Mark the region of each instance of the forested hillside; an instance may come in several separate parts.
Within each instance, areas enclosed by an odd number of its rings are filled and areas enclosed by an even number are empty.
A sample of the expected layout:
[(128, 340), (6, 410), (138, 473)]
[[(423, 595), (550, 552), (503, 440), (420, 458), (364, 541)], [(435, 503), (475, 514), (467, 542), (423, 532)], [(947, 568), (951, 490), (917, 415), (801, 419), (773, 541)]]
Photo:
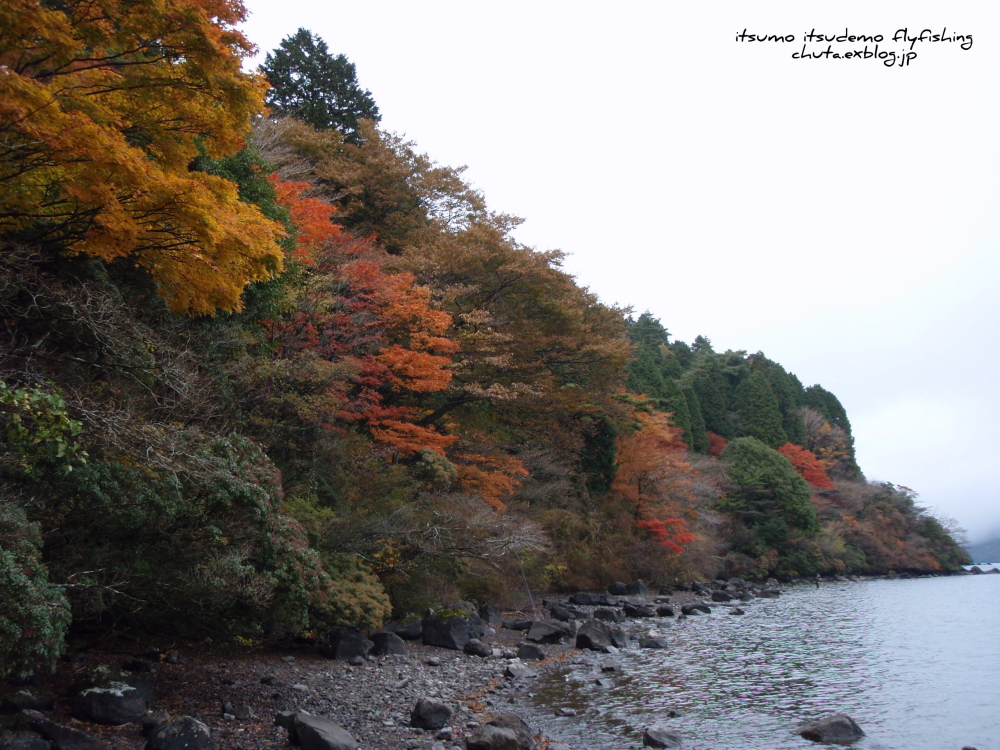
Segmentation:
[(354, 66), (305, 29), (284, 41), (256, 75), (241, 71), (252, 46), (234, 28), (244, 13), (238, 2), (181, 0), (42, 3), (14, 0), (0, 5), (0, 648), (0, 675), (26, 671), (57, 656), (67, 633), (117, 629), (189, 636), (273, 638), (338, 626), (376, 627), (389, 618), (462, 599), (498, 601), (529, 589), (569, 589), (640, 577), (655, 583), (685, 578), (954, 570), (966, 557), (906, 487), (866, 483), (855, 460), (850, 422), (838, 398), (818, 385), (807, 386), (761, 353), (715, 352), (708, 338), (676, 342), (653, 316), (607, 306), (560, 268), (561, 254), (524, 247), (511, 235), (519, 220), (493, 212), (457, 169), (444, 167), (380, 126), (374, 97), (358, 87)]

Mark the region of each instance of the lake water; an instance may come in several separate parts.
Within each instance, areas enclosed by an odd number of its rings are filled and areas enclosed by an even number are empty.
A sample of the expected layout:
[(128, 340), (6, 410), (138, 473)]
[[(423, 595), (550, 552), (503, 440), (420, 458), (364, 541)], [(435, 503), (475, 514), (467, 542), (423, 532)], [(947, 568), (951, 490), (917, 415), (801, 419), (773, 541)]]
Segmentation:
[[(785, 587), (780, 599), (759, 599), (742, 606), (745, 616), (728, 615), (728, 605), (719, 605), (711, 615), (688, 618), (669, 627), (669, 619), (644, 620), (642, 628), (663, 627), (671, 646), (666, 650), (625, 649), (620, 656), (625, 672), (613, 676), (614, 687), (598, 687), (593, 665), (564, 663), (538, 680), (529, 703), (530, 721), (547, 735), (580, 749), (601, 750), (641, 747), (643, 728), (661, 722), (682, 735), (686, 750), (802, 750), (819, 746), (794, 733), (799, 724), (839, 711), (851, 715), (868, 735), (852, 747), (867, 750), (959, 750), (964, 746), (1000, 750), (1000, 575), (971, 576), (833, 583)], [(577, 717), (554, 717), (554, 708), (575, 708)], [(666, 719), (670, 709), (681, 715)]]

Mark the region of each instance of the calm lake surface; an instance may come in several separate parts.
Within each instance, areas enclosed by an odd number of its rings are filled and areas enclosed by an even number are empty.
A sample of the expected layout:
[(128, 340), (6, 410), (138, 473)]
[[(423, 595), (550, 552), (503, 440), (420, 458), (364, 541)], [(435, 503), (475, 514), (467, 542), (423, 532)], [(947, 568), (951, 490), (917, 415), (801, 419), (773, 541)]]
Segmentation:
[[(628, 649), (619, 654), (625, 671), (613, 676), (614, 688), (597, 687), (593, 665), (566, 663), (539, 679), (528, 705), (534, 727), (577, 748), (600, 750), (641, 747), (643, 728), (662, 722), (682, 735), (686, 750), (786, 750), (826, 747), (800, 738), (794, 731), (799, 724), (837, 711), (850, 714), (868, 735), (852, 747), (867, 750), (958, 750), (967, 745), (982, 750), (1000, 750), (1000, 574), (959, 577), (832, 583), (783, 587), (781, 599), (759, 599), (742, 606), (745, 616), (727, 615), (729, 607), (720, 604), (710, 616), (690, 617), (669, 628), (669, 618), (643, 621), (643, 627), (663, 628), (671, 644), (667, 651)], [(552, 715), (559, 706), (577, 710), (577, 717), (557, 718)], [(671, 708), (681, 716), (665, 718)]]

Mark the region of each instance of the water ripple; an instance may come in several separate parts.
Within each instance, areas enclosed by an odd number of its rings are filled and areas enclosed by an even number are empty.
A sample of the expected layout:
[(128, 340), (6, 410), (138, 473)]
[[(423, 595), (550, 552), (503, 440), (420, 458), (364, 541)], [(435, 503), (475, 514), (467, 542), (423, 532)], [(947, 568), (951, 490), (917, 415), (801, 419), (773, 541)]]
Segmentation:
[[(838, 710), (851, 714), (869, 735), (855, 747), (870, 750), (957, 750), (967, 744), (985, 750), (1000, 749), (1000, 576), (955, 577), (791, 587), (779, 600), (755, 600), (741, 617), (719, 614), (689, 618), (666, 631), (671, 644), (667, 650), (628, 650), (621, 655), (625, 671), (610, 689), (596, 686), (591, 666), (566, 665), (542, 677), (535, 690), (532, 706), (534, 722), (550, 736), (586, 750), (640, 746), (644, 727), (665, 720), (681, 734), (688, 750), (803, 750), (816, 746), (794, 734), (798, 724)], [(577, 718), (554, 719), (553, 708), (575, 708)], [(681, 713), (677, 718), (663, 719), (670, 709)]]

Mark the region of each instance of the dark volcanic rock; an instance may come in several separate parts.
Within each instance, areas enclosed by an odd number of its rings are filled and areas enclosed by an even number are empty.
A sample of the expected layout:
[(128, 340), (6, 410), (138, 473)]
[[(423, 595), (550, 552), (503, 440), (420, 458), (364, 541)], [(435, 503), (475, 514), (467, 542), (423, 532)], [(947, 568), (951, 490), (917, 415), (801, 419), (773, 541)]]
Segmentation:
[(426, 729), (439, 729), (445, 726), (451, 718), (453, 713), (450, 707), (441, 702), (426, 698), (421, 698), (417, 702), (411, 712), (411, 726)]
[(733, 598), (731, 595), (723, 591), (713, 591), (711, 595), (712, 601), (717, 602), (730, 602)]
[(349, 660), (355, 657), (367, 658), (373, 647), (373, 643), (358, 632), (353, 630), (332, 630), (327, 633), (325, 641), (321, 647), (321, 652), (327, 657), (345, 660)]
[(800, 727), (798, 732), (803, 738), (818, 742), (848, 744), (863, 738), (864, 733), (854, 720), (846, 714), (833, 714), (815, 722)]
[(540, 647), (534, 644), (525, 643), (518, 646), (517, 653), (517, 658), (526, 661), (536, 661), (546, 659), (546, 652)]
[(668, 647), (668, 642), (666, 638), (658, 636), (643, 636), (639, 642), (640, 648), (651, 649), (664, 649)]
[(462, 650), (466, 644), (473, 636), (473, 630), (469, 620), (458, 616), (445, 619), (434, 617), (423, 621), (423, 644), (436, 646), (455, 650)]
[(499, 610), (495, 607), (491, 605), (483, 605), (479, 610), (479, 615), (486, 624), (492, 627), (499, 627), (501, 624), (501, 615)]
[(406, 651), (405, 646), (405, 642), (401, 636), (394, 632), (390, 631), (377, 631), (370, 634), (370, 639), (374, 645), (370, 653), (377, 656), (390, 655), (405, 655)]
[(569, 597), (569, 602), (576, 605), (585, 606), (592, 606), (600, 603), (600, 596), (595, 594), (579, 592)]
[(628, 594), (628, 588), (626, 584), (622, 582), (616, 582), (608, 585), (607, 590), (608, 593), (616, 596), (624, 596)]
[(634, 605), (626, 602), (623, 606), (624, 614), (629, 617), (636, 618), (648, 618), (656, 616), (656, 611), (652, 606), (646, 605)]
[(651, 595), (651, 591), (646, 583), (640, 579), (641, 580), (636, 580), (626, 584), (626, 595), (636, 595), (645, 597), (649, 597)]
[(160, 725), (150, 734), (145, 750), (210, 750), (215, 747), (209, 728), (202, 722), (188, 716), (180, 716)]
[(565, 622), (549, 619), (533, 622), (526, 635), (526, 638), (537, 643), (546, 643), (550, 644), (559, 643), (572, 638), (573, 634), (573, 628)]
[(643, 745), (655, 748), (681, 748), (681, 737), (675, 732), (662, 725), (655, 725), (646, 729), (643, 735)]
[(423, 630), (422, 620), (416, 619), (414, 620), (405, 620), (396, 623), (392, 623), (387, 626), (389, 630), (393, 632), (401, 638), (405, 640), (417, 640), (421, 639)]
[(779, 598), (781, 593), (780, 590), (774, 589), (765, 589), (758, 592), (757, 595), (758, 598)]
[(478, 727), (466, 741), (467, 750), (534, 750), (535, 744), (531, 730), (526, 723), (513, 713), (505, 713)]
[(15, 720), (15, 728), (26, 728), (32, 730), (51, 743), (53, 750), (107, 750), (107, 745), (95, 738), (81, 731), (60, 725), (48, 719), (38, 711), (28, 710), (19, 713)]
[(529, 629), (534, 621), (528, 620), (512, 620), (510, 621), (504, 621), (502, 626), (506, 629), (517, 631), (524, 631)]
[(516, 661), (512, 661), (505, 667), (504, 676), (514, 679), (529, 679), (538, 677), (538, 673), (533, 670), (525, 664)]
[(0, 750), (51, 750), (52, 746), (51, 743), (44, 739), (38, 734), (34, 732), (19, 732), (15, 733), (7, 731), (0, 733)]
[(576, 648), (600, 651), (607, 651), (609, 646), (614, 646), (620, 648), (625, 646), (627, 640), (624, 632), (619, 626), (612, 623), (608, 623), (598, 620), (592, 619), (586, 621), (579, 629), (576, 639)]
[(478, 639), (470, 639), (463, 648), (463, 651), (467, 654), (485, 658), (492, 655), (492, 649), (488, 646)]
[(23, 710), (34, 710), (39, 711), (52, 710), (55, 706), (56, 698), (52, 695), (40, 694), (28, 689), (21, 689), (4, 699), (0, 704), (0, 713), (16, 713)]
[(585, 619), (588, 617), (587, 613), (574, 607), (567, 606), (551, 605), (550, 610), (552, 618), (562, 621), (567, 622), (578, 619)]
[(110, 725), (118, 725), (130, 723), (140, 723), (148, 708), (148, 702), (143, 690), (124, 683), (112, 682), (103, 686), (91, 687), (81, 691), (72, 699), (72, 713), (77, 719)]
[(675, 616), (675, 611), (673, 607), (668, 605), (662, 605), (656, 608), (656, 612), (657, 616), (662, 617), (671, 617)]
[(593, 612), (593, 617), (600, 620), (617, 623), (621, 622), (625, 619), (625, 615), (623, 611), (616, 608), (598, 608)]
[(742, 615), (746, 613), (743, 609), (733, 606), (728, 612), (728, 614), (733, 615)]
[(299, 711), (292, 714), (289, 730), (289, 741), (300, 746), (305, 750), (357, 750), (358, 744), (350, 733), (339, 725), (324, 717), (312, 715), (304, 711)]

